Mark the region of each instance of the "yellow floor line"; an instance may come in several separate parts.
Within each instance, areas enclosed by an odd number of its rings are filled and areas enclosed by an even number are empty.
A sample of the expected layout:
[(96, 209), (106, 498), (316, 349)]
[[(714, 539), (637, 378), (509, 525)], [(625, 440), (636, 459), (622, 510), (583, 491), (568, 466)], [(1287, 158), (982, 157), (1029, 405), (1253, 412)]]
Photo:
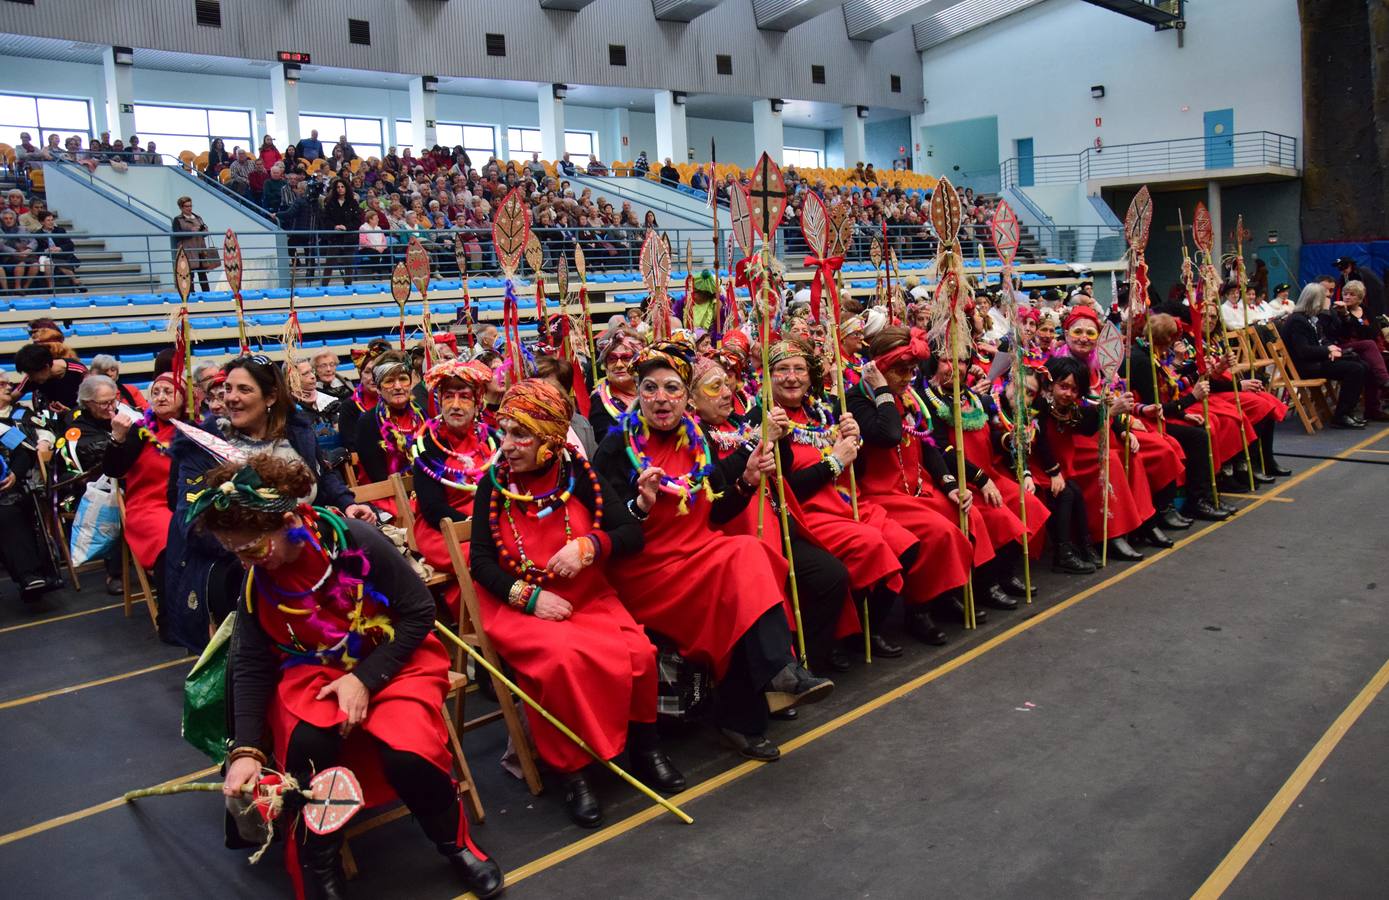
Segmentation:
[[(897, 700), (961, 667), (1101, 591), (1130, 577), (1236, 520), (1265, 503), (1280, 499), (1278, 495), (1363, 448), (1389, 435), (1385, 430), (1364, 440), (1334, 457), (1318, 463), (1259, 496), (1229, 519), (1213, 523), (1177, 541), (1173, 547), (1159, 552), (1058, 603), (933, 669), (835, 718), (780, 745), (783, 757)], [(510, 886), (601, 845), (663, 815), (663, 808), (653, 805), (586, 837), (507, 872), (506, 884)], [(748, 761), (733, 767), (671, 798), (677, 806), (697, 799), (746, 775), (767, 764)], [(474, 895), (467, 892), (454, 900), (475, 900)]]
[[(1256, 500), (1261, 498), (1258, 494), (1238, 493), (1223, 491), (1219, 494), (1222, 498), (1229, 497), (1251, 500)], [(1275, 496), (1267, 498), (1274, 502), (1289, 503), (1297, 502), (1294, 498)]]
[[(75, 812), (53, 818), (4, 835), (0, 835), (0, 847), (8, 844), (127, 804), (122, 796)], [(156, 787), (164, 787), (198, 779), (218, 772), (221, 767), (213, 766), (162, 782)]]
[(1353, 452), (1375, 454), (1389, 454), (1389, 450), (1379, 449), (1360, 449)]
[(171, 660), (139, 669), (36, 694), (0, 702), (0, 710), (8, 709), (30, 704), (55, 697), (132, 678), (145, 674), (181, 665), (190, 666), (196, 658), (189, 656)]
[(0, 628), (0, 634), (8, 633), (38, 626), (67, 620), (123, 607), (123, 603), (118, 602), (96, 608), (50, 617), (29, 622)]
[(1335, 720), (1252, 824), (1203, 884), (1193, 893), (1193, 900), (1215, 900), (1226, 891), (1265, 842), (1335, 748), (1372, 702), (1389, 684), (1389, 661), (1387, 661)]

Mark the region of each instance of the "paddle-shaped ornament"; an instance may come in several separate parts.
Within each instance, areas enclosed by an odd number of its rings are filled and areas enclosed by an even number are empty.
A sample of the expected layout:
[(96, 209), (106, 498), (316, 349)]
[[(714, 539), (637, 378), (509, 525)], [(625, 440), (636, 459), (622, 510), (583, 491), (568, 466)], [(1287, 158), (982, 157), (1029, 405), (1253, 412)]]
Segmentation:
[(1144, 184), (1135, 195), (1130, 204), (1126, 213), (1124, 227), (1126, 241), (1135, 253), (1143, 253), (1149, 238), (1153, 213), (1153, 204), (1148, 187)]
[(934, 189), (930, 200), (929, 213), (931, 224), (940, 242), (942, 252), (947, 252), (953, 249), (957, 243), (962, 217), (962, 207), (959, 195), (948, 177), (941, 177)]
[(1096, 348), (1096, 355), (1106, 386), (1112, 385), (1115, 381), (1119, 369), (1125, 356), (1123, 335), (1113, 322), (1106, 321), (1099, 338)]
[(667, 307), (667, 292), (671, 263), (670, 247), (668, 241), (655, 231), (651, 229), (644, 240), (639, 257), (639, 268), (650, 299), (648, 310), (653, 335), (656, 340), (667, 340), (670, 333), (670, 316)]
[(400, 347), (403, 351), (406, 347), (406, 331), (405, 310), (411, 291), (411, 282), (406, 264), (402, 262), (396, 264), (392, 274), (391, 283), (391, 293), (399, 309), (399, 333)]
[(508, 364), (506, 379), (508, 386), (525, 378), (519, 327), (518, 299), (515, 293), (514, 277), (530, 235), (530, 214), (519, 188), (515, 188), (506, 195), (497, 211), (493, 224), (493, 237), (494, 249), (505, 277), (505, 287), (503, 313), (503, 330)]
[(755, 166), (749, 191), (749, 197), (754, 226), (765, 241), (771, 241), (785, 214), (787, 206), (787, 190), (780, 167), (764, 152)]

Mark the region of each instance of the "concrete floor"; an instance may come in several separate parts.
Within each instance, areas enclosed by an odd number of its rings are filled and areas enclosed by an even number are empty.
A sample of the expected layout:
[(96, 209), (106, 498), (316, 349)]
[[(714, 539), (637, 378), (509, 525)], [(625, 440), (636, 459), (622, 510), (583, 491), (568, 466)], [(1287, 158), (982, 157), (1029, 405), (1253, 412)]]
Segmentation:
[[(1381, 537), (1389, 455), (1360, 452), (1321, 470), (1159, 558), (1079, 579), (1040, 573), (1040, 601), (967, 635), (955, 627), (944, 650), (920, 648), (847, 674), (831, 700), (774, 729), (787, 754), (776, 765), (744, 766), (700, 728), (674, 729), (666, 742), (695, 789), (680, 803), (698, 822), (689, 828), (664, 815), (624, 822), (649, 807), (616, 779), (597, 778), (612, 828), (592, 834), (569, 826), (555, 789), (535, 799), (495, 764), (504, 740), (499, 726), (471, 732), (464, 741), (489, 816), (474, 836), (520, 879), (508, 897), (905, 897), (936, 893), (973, 897), (1188, 897), (1212, 872), (1339, 714), (1389, 657)], [(277, 848), (256, 868), (221, 846), (220, 803), (207, 795), (184, 795), (89, 811), (127, 790), (194, 773), (210, 762), (178, 739), (182, 664), (4, 708), (11, 701), (164, 663), (178, 655), (152, 638), (146, 618), (124, 619), (117, 608), (15, 630), (16, 624), (108, 605), (98, 592), (54, 594), (37, 613), (22, 611), (6, 585), (0, 611), (0, 873), (32, 897), (288, 896)], [(1385, 897), (1389, 872), (1383, 837), (1389, 827), (1388, 699), (1375, 699), (1236, 879), (1229, 893), (1244, 898)], [(445, 869), (412, 823), (404, 819), (353, 842), (363, 873), (354, 886), (357, 897), (454, 897)], [(1308, 438), (1285, 429), (1279, 447), (1292, 453), (1331, 457), (1377, 432), (1330, 432)], [(526, 866), (587, 836), (602, 840), (561, 860)], [(30, 835), (20, 830), (83, 810), (89, 813)], [(1289, 466), (1303, 473), (1319, 460), (1288, 457)]]

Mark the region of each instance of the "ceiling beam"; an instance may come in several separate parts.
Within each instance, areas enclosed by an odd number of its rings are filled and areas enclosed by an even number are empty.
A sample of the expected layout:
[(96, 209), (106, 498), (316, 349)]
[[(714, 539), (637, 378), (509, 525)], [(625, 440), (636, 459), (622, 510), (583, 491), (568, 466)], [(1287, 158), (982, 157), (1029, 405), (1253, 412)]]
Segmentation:
[(845, 0), (843, 8), (847, 32), (850, 38), (856, 40), (873, 41), (909, 27), (928, 13), (955, 5), (962, 0)]
[(656, 20), (688, 23), (700, 15), (713, 9), (719, 5), (722, 0), (652, 0), (653, 9)]
[(1038, 4), (1044, 0), (963, 0), (942, 9), (939, 4), (931, 4), (932, 13), (912, 25), (915, 50), (924, 51), (973, 30)]
[(787, 31), (794, 27), (842, 5), (843, 0), (753, 0), (754, 18), (759, 29), (774, 31)]
[(539, 4), (542, 8), (552, 10), (577, 12), (591, 4), (595, 0), (539, 0)]

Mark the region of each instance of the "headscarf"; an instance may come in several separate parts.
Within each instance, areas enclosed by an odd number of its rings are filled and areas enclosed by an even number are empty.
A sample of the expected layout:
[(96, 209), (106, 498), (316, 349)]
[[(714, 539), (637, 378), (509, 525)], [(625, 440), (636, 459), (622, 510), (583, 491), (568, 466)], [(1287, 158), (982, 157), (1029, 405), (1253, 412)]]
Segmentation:
[(735, 350), (741, 356), (745, 358), (750, 352), (750, 340), (746, 333), (736, 328), (725, 333), (722, 337), (722, 349)]
[(693, 369), (693, 375), (689, 385), (693, 388), (697, 387), (702, 381), (711, 376), (726, 374), (726, 371), (719, 361), (702, 356), (695, 358)]
[[(550, 382), (542, 379), (524, 379), (508, 389), (502, 399), (496, 415), (498, 420), (510, 419), (534, 435), (548, 449), (565, 445), (572, 415), (572, 403), (562, 390)], [(550, 458), (546, 452), (539, 460), (543, 463)]]
[(858, 316), (851, 316), (843, 320), (839, 328), (839, 334), (842, 339), (865, 331), (865, 324), (863, 319)]
[(923, 329), (912, 328), (907, 342), (875, 358), (875, 363), (879, 371), (884, 371), (906, 362), (916, 362), (930, 359), (932, 352), (926, 333)]
[(716, 294), (718, 289), (716, 276), (709, 270), (703, 270), (694, 276), (692, 282), (692, 290), (696, 292), (700, 292), (712, 295)]
[(375, 339), (370, 341), (365, 349), (352, 348), (351, 355), (354, 363), (358, 369), (359, 373), (363, 372), (370, 368), (378, 357), (391, 349), (390, 343), (382, 339)]
[(382, 384), (385, 379), (397, 373), (398, 370), (402, 370), (408, 374), (412, 368), (408, 357), (402, 358), (396, 355), (387, 356), (383, 352), (372, 364), (373, 379), (378, 386)]
[(668, 341), (657, 343), (642, 350), (636, 357), (634, 368), (639, 371), (643, 368), (655, 365), (668, 367), (675, 371), (687, 386), (691, 383), (693, 372), (693, 362), (695, 355), (691, 346), (686, 342)]
[(1063, 322), (1063, 330), (1069, 332), (1073, 325), (1083, 319), (1091, 321), (1098, 330), (1101, 326), (1099, 315), (1093, 307), (1081, 304), (1070, 309)]
[(636, 347), (640, 347), (642, 343), (640, 336), (635, 332), (626, 328), (620, 327), (612, 329), (599, 337), (596, 346), (596, 350), (599, 362), (605, 365), (609, 355), (626, 342)]
[(873, 307), (864, 314), (864, 324), (863, 333), (865, 337), (870, 339), (878, 333), (889, 324), (889, 315), (882, 307)]
[(1020, 304), (1017, 308), (1017, 316), (1020, 321), (1025, 322), (1040, 323), (1041, 313), (1037, 308)]
[(489, 367), (478, 361), (465, 361), (456, 358), (439, 362), (428, 370), (424, 378), (427, 391), (434, 392), (445, 379), (456, 379), (462, 381), (474, 390), (481, 391), (491, 382), (492, 372)]
[(263, 512), (286, 512), (295, 509), (299, 503), (297, 498), (283, 496), (273, 488), (265, 486), (259, 474), (250, 464), (242, 467), (232, 479), (187, 495), (189, 505), (185, 521), (190, 524), (212, 508), (224, 511), (235, 505)]
[(768, 348), (768, 362), (769, 368), (773, 368), (782, 361), (797, 357), (805, 358), (808, 362), (813, 356), (813, 352), (800, 342), (787, 340), (782, 340), (774, 343)]

